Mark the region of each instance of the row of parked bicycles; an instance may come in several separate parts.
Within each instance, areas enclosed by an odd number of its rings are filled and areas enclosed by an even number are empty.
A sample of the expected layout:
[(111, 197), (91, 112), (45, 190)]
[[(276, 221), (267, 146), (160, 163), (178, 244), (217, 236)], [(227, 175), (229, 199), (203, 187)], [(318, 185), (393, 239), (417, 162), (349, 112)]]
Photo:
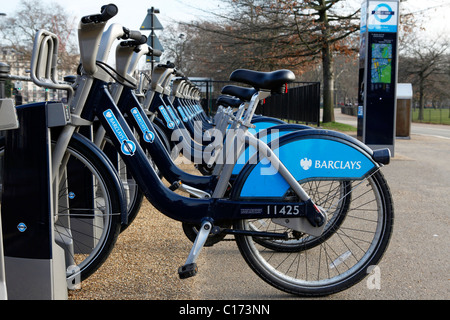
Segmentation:
[[(146, 37), (115, 22), (106, 28), (107, 22), (117, 14), (118, 8), (110, 3), (102, 7), (100, 13), (84, 16), (79, 23), (78, 32), (80, 63), (76, 76), (67, 75), (64, 82), (55, 81), (58, 41), (57, 36), (43, 29), (36, 34), (31, 67), (31, 79), (40, 86), (67, 91), (70, 120), (67, 125), (52, 129), (52, 177), (55, 214), (54, 231), (56, 243), (64, 249), (67, 268), (67, 281), (84, 280), (97, 270), (107, 258), (121, 232), (134, 221), (144, 197), (163, 214), (181, 223), (185, 234), (193, 243), (184, 265), (178, 268), (180, 279), (194, 276), (198, 271), (196, 261), (203, 247), (215, 245), (229, 235), (233, 236), (242, 256), (253, 271), (270, 285), (288, 293), (304, 296), (328, 295), (348, 288), (362, 280), (370, 268), (379, 262), (388, 245), (393, 226), (393, 203), (387, 183), (380, 170), (389, 160), (389, 152), (385, 150), (372, 150), (354, 138), (341, 133), (294, 124), (255, 114), (259, 102), (273, 94), (283, 94), (288, 84), (296, 79), (294, 73), (286, 69), (268, 72), (240, 69), (230, 74), (230, 80), (243, 84), (225, 86), (217, 103), (219, 107), (214, 117), (208, 116), (199, 105), (201, 92), (170, 63), (157, 65), (150, 78), (133, 76), (142, 55), (161, 54), (146, 44)], [(185, 172), (175, 161), (181, 156), (194, 164), (198, 174)], [(114, 68), (107, 63), (117, 39)], [(0, 144), (3, 156), (5, 143), (4, 138)]]

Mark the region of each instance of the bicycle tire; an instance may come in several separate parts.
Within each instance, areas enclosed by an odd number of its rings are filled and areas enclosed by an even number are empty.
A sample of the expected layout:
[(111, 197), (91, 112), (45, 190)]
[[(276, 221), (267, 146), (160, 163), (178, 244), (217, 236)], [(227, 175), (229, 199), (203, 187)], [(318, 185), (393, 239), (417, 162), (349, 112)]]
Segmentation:
[[(71, 191), (65, 188), (66, 181), (60, 180), (59, 189), (58, 218), (55, 222), (55, 236), (55, 240), (65, 248), (66, 256), (72, 246), (74, 255), (65, 258), (72, 259), (76, 264), (76, 272), (67, 276), (74, 279), (78, 277), (82, 282), (93, 274), (106, 260), (114, 247), (121, 229), (121, 213), (125, 211), (124, 202), (124, 194), (122, 185), (111, 164), (101, 151), (95, 152), (94, 146), (84, 137), (74, 135), (70, 141), (67, 150), (72, 160), (82, 165), (84, 173), (93, 180), (95, 195), (92, 203), (100, 206), (93, 214), (79, 218), (72, 214), (78, 212), (89, 211), (91, 208), (75, 208), (70, 203), (68, 208), (63, 205), (61, 199), (72, 198)], [(60, 218), (63, 211), (70, 210), (70, 231), (72, 244), (68, 246), (65, 240), (67, 234), (61, 234), (60, 231), (69, 231)], [(91, 240), (85, 229), (85, 225), (92, 226), (93, 236)], [(75, 229), (75, 221), (79, 225), (81, 230)], [(87, 223), (88, 219), (92, 220), (92, 224)], [(78, 175), (83, 174), (79, 170)]]
[(131, 224), (134, 221), (138, 214), (142, 205), (145, 196), (131, 175), (124, 168), (126, 167), (124, 163), (119, 158), (117, 151), (111, 141), (108, 137), (106, 137), (103, 144), (102, 149), (105, 153), (109, 155), (116, 158), (117, 166), (117, 170), (124, 186), (125, 190), (127, 206), (127, 223), (122, 223), (121, 228), (121, 232), (125, 231)]
[[(259, 244), (251, 236), (235, 235), (236, 242), (243, 257), (251, 269), (260, 277), (272, 286), (288, 293), (300, 296), (326, 296), (346, 289), (361, 281), (381, 259), (388, 246), (393, 228), (394, 214), (392, 198), (388, 184), (379, 170), (365, 180), (352, 182), (352, 200), (345, 219), (332, 235), (313, 247), (296, 252), (285, 252), (273, 250)], [(244, 229), (249, 230), (249, 220), (240, 220), (233, 225), (237, 229)]]
[(162, 143), (165, 147), (168, 153), (171, 154), (171, 146), (168, 138), (162, 128), (154, 122), (153, 121), (153, 126), (159, 138), (162, 142)]

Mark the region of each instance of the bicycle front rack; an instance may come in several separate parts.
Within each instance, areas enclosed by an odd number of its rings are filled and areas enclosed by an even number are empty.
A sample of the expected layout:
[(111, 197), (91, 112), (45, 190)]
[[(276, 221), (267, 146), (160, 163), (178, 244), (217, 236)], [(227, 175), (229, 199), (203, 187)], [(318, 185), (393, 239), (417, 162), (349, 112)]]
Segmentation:
[(66, 90), (68, 93), (68, 98), (72, 97), (74, 92), (73, 88), (68, 84), (58, 82), (57, 77), (57, 69), (59, 40), (56, 35), (46, 30), (39, 30), (35, 37), (31, 61), (30, 77), (35, 84), (42, 87), (51, 89)]

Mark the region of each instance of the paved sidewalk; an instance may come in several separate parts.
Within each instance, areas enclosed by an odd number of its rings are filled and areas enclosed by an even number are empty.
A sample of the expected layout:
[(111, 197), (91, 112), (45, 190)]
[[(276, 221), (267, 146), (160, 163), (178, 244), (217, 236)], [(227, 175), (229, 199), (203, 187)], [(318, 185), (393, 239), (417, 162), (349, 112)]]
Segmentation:
[[(450, 139), (450, 126), (446, 125), (419, 123), (415, 122), (411, 124), (411, 134), (414, 135), (432, 136), (441, 138)], [(357, 127), (357, 117), (353, 116), (346, 115), (341, 113), (340, 109), (335, 109), (335, 121), (338, 122), (350, 125)]]

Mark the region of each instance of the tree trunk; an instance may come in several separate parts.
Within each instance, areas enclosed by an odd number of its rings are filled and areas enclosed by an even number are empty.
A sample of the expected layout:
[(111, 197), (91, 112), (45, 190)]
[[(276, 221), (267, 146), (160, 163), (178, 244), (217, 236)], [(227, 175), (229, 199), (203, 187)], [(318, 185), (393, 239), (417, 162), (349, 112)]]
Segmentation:
[(323, 80), (323, 122), (335, 122), (334, 111), (334, 67), (333, 58), (329, 44), (325, 42), (322, 54)]
[(423, 121), (424, 119), (424, 82), (422, 77), (421, 76), (419, 83), (419, 112), (418, 119), (419, 121)]
[(323, 86), (323, 123), (331, 122), (335, 122), (334, 113), (334, 67), (332, 51), (328, 39), (330, 39), (330, 27), (328, 19), (327, 10), (327, 4), (325, 0), (320, 1), (321, 8), (319, 11), (318, 9), (320, 20), (322, 23), (322, 52)]

